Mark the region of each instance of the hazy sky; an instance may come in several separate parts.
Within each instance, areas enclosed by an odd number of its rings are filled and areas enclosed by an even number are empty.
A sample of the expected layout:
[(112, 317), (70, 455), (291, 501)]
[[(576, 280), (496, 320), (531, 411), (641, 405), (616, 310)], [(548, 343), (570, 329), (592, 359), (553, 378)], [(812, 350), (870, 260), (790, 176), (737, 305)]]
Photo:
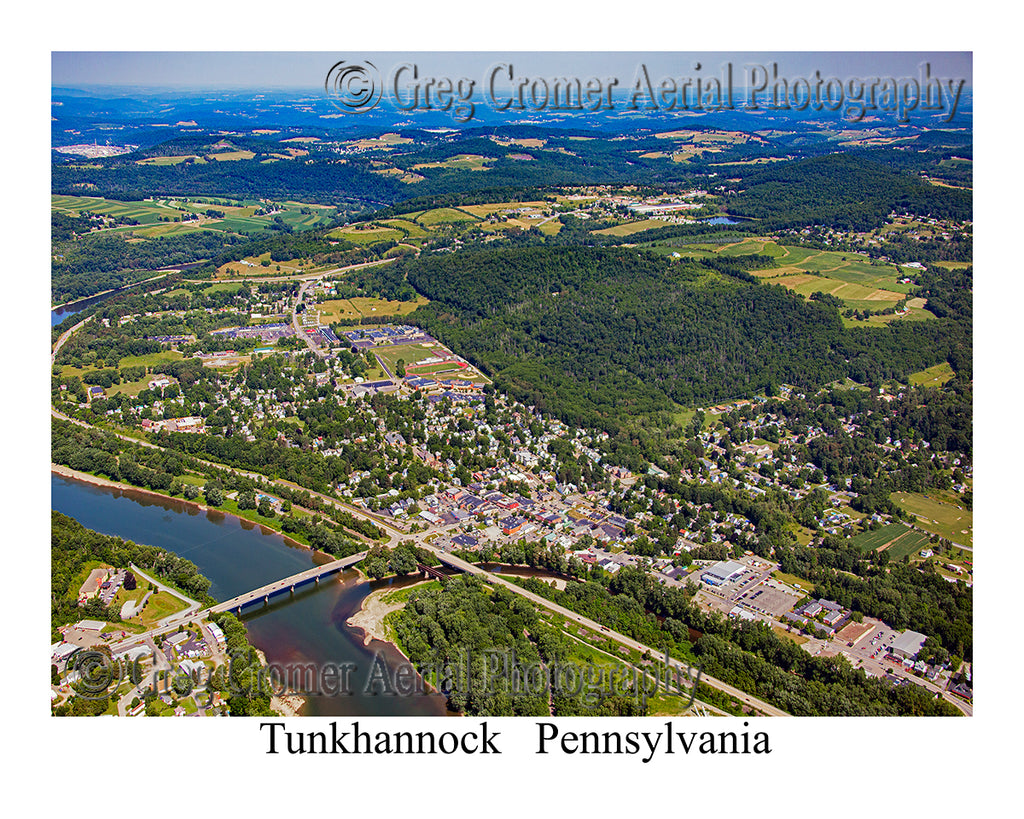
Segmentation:
[(930, 62), (932, 76), (965, 80), (972, 86), (972, 53), (966, 52), (557, 52), (346, 52), (52, 52), (52, 86), (70, 87), (97, 85), (160, 87), (273, 89), (278, 88), (322, 88), (328, 69), (339, 60), (372, 61), (384, 76), (401, 63), (416, 62), (421, 75), (480, 78), (493, 63), (512, 63), (517, 76), (614, 76), (629, 82), (640, 63), (646, 64), (652, 79), (662, 76), (683, 77), (717, 75), (724, 63), (732, 63), (737, 86), (742, 86), (750, 65), (778, 64), (780, 77), (812, 77), (817, 69), (825, 78), (918, 77), (922, 63)]

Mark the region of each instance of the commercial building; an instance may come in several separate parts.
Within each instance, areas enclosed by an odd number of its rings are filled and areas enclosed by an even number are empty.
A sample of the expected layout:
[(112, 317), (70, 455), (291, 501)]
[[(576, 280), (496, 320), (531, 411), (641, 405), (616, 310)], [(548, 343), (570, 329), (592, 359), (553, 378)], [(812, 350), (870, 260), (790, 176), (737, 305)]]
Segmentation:
[(747, 567), (735, 561), (721, 561), (703, 570), (701, 576), (701, 580), (710, 585), (722, 585), (730, 582), (740, 575)]
[(916, 632), (907, 630), (900, 634), (893, 642), (890, 647), (891, 653), (907, 659), (914, 660), (917, 656), (927, 638), (926, 635)]

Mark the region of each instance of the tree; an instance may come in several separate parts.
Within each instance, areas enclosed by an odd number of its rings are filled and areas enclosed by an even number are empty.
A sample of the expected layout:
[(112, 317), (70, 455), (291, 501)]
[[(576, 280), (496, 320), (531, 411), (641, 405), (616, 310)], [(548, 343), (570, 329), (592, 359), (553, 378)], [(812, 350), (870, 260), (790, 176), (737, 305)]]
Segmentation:
[(134, 591), (137, 587), (137, 581), (135, 576), (131, 571), (127, 571), (124, 579), (123, 586), (126, 591)]
[(398, 546), (392, 553), (390, 560), (390, 569), (401, 577), (416, 570), (417, 560), (415, 554), (407, 547)]
[(370, 578), (376, 580), (386, 576), (388, 569), (388, 561), (384, 558), (378, 555), (368, 555), (365, 562), (365, 569)]
[(237, 498), (237, 505), (239, 510), (255, 509), (257, 507), (256, 494), (253, 489), (239, 491)]

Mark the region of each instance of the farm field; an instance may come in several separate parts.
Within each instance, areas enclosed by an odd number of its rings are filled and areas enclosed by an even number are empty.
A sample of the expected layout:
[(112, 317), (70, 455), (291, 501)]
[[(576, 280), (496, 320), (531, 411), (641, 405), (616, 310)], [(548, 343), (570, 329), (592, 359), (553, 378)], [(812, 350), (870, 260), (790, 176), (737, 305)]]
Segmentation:
[(63, 196), (53, 195), (51, 199), (51, 209), (69, 215), (78, 215), (84, 211), (119, 218), (135, 219), (142, 225), (158, 223), (160, 217), (179, 217), (186, 211), (157, 202), (149, 201), (126, 202), (95, 197)]
[[(329, 222), (333, 215), (333, 209), (297, 202), (282, 203), (285, 207), (277, 213), (254, 216), (259, 204), (232, 203), (187, 202), (170, 199), (135, 201), (130, 202), (93, 197), (52, 195), (51, 210), (71, 215), (77, 215), (84, 211), (108, 216), (136, 220), (138, 225), (121, 225), (105, 229), (104, 233), (119, 233), (144, 238), (194, 232), (200, 230), (262, 232), (277, 217), (295, 230), (304, 230)], [(223, 212), (224, 218), (211, 218), (204, 214), (211, 209)], [(199, 214), (199, 220), (173, 221), (194, 214)], [(177, 156), (159, 159), (179, 159)]]
[(488, 170), (488, 163), (496, 162), (495, 158), (472, 154), (456, 155), (444, 161), (417, 164), (412, 166), (411, 170), (416, 171), (426, 169), (442, 168), (459, 170), (482, 171)]
[(824, 292), (840, 298), (849, 307), (856, 309), (882, 309), (894, 305), (904, 297), (901, 293), (879, 288), (850, 283), (839, 279), (810, 274), (799, 274), (772, 278), (772, 282), (783, 285), (793, 291), (808, 297), (815, 292)]
[(197, 164), (204, 164), (206, 159), (193, 154), (191, 155), (168, 156), (150, 157), (136, 161), (137, 165), (145, 165), (166, 166), (179, 164), (188, 160), (192, 160)]
[(400, 241), (405, 238), (405, 234), (397, 229), (367, 225), (357, 225), (334, 229), (327, 236), (343, 239), (359, 245), (368, 245), (388, 241)]
[(250, 151), (242, 150), (227, 151), (210, 154), (207, 155), (207, 158), (219, 161), (228, 161), (249, 160), (255, 158), (255, 153)]
[(948, 492), (932, 492), (927, 494), (898, 492), (891, 495), (891, 499), (903, 509), (917, 517), (917, 525), (921, 528), (954, 542), (973, 547), (973, 512), (963, 507), (956, 495)]
[[(344, 144), (348, 146), (359, 148), (366, 150), (379, 149), (390, 150), (394, 147), (399, 145), (410, 144), (413, 140), (394, 133), (386, 133), (378, 137), (362, 139), (349, 142)], [(290, 140), (283, 140), (286, 142)]]
[(848, 318), (844, 316), (842, 319), (845, 326), (856, 326), (879, 327), (896, 320), (911, 321), (926, 321), (935, 317), (933, 313), (925, 309), (926, 299), (917, 298), (908, 300), (905, 314), (872, 315), (865, 319)]
[(470, 221), (475, 221), (477, 217), (460, 209), (450, 208), (437, 208), (423, 213), (416, 217), (415, 221), (419, 224), (428, 228), (435, 225), (444, 224), (452, 224)]
[(645, 219), (645, 220), (634, 222), (629, 222), (600, 230), (592, 231), (594, 234), (601, 235), (627, 236), (636, 233), (656, 228), (668, 227), (671, 223), (665, 220), (659, 219)]
[[(775, 267), (751, 271), (752, 275), (784, 286), (807, 297), (817, 291), (828, 293), (842, 299), (846, 307), (856, 310), (880, 310), (893, 306), (906, 297), (912, 285), (897, 282), (905, 274), (892, 265), (872, 265), (866, 256), (850, 253), (838, 253), (794, 246), (784, 246), (763, 238), (746, 238), (741, 240), (718, 244), (705, 243), (692, 245), (661, 243), (652, 247), (655, 252), (687, 258), (705, 258), (715, 255), (726, 257), (753, 255), (769, 256), (775, 260)], [(866, 320), (843, 319), (846, 326), (881, 326), (897, 319), (912, 320), (926, 320), (934, 317), (925, 308), (924, 299), (914, 299), (908, 302), (906, 315), (871, 316)], [(633, 225), (622, 225), (599, 232), (625, 236)], [(661, 227), (666, 223), (648, 219)], [(631, 223), (640, 229), (643, 223)]]
[(743, 144), (751, 138), (749, 134), (738, 131), (705, 131), (675, 130), (653, 134), (656, 138), (681, 142), (686, 144), (703, 145), (730, 144)]
[(429, 236), (429, 232), (420, 225), (406, 219), (400, 219), (396, 218), (387, 220), (382, 223), (390, 226), (401, 231), (406, 232), (406, 238), (411, 240), (425, 238)]

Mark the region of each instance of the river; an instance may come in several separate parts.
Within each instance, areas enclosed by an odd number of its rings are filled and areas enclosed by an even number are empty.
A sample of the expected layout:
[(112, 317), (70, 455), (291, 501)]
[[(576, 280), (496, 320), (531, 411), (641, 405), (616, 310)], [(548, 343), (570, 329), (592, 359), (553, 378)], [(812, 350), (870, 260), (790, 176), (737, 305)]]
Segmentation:
[[(232, 516), (135, 491), (101, 487), (52, 474), (51, 479), (51, 508), (76, 519), (83, 525), (98, 532), (164, 548), (190, 560), (211, 580), (210, 595), (223, 600), (331, 559), (327, 556), (288, 543), (282, 536)], [(371, 591), (381, 585), (361, 581), (358, 573), (352, 570), (265, 608), (258, 608), (242, 616), (252, 643), (266, 655), (269, 663), (284, 666), (301, 662), (352, 668), (350, 694), (339, 696), (309, 696), (303, 714), (338, 716), (422, 716), (446, 714), (444, 699), (440, 695), (386, 696), (364, 690), (372, 674), (385, 666), (393, 671), (403, 659), (393, 646), (375, 641), (364, 647), (361, 633), (344, 624)]]

